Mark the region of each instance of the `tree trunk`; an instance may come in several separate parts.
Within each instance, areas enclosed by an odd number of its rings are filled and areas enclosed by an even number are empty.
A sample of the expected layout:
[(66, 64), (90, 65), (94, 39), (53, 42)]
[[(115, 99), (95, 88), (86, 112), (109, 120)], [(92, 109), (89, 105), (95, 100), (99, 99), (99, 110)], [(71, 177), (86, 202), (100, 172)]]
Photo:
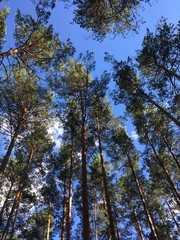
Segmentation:
[(97, 223), (97, 207), (96, 198), (95, 196), (94, 207), (94, 230), (95, 240), (98, 240), (98, 236)]
[(138, 216), (134, 207), (133, 205), (133, 213), (136, 221), (139, 234), (139, 235), (141, 239), (142, 240), (144, 240), (144, 236), (140, 222), (138, 218)]
[(171, 215), (178, 230), (180, 231), (180, 227), (177, 221), (176, 222), (176, 218), (175, 214), (172, 209), (169, 203), (168, 204), (168, 200), (165, 199), (165, 201), (169, 209)]
[(22, 195), (26, 182), (24, 182), (24, 180), (27, 176), (29, 171), (30, 164), (32, 160), (33, 156), (35, 152), (35, 151), (34, 147), (31, 151), (27, 161), (27, 165), (24, 166), (24, 169), (23, 174), (20, 180), (18, 190), (16, 193), (14, 201), (9, 215), (8, 218), (7, 222), (2, 235), (2, 239), (0, 240), (5, 240), (7, 235), (8, 230), (12, 219), (13, 217), (14, 212), (17, 207), (17, 203), (18, 205), (21, 199)]
[[(106, 202), (104, 198), (104, 195), (102, 195), (103, 200), (103, 204), (105, 212), (105, 216), (108, 220), (107, 206)], [(107, 236), (108, 240), (112, 240), (111, 239), (110, 233), (109, 224), (107, 225), (106, 223), (107, 229)]]
[(145, 97), (148, 101), (158, 108), (164, 115), (172, 121), (178, 126), (180, 126), (180, 122), (168, 112), (156, 102), (147, 94), (141, 89), (139, 87), (138, 89), (141, 95)]
[(49, 202), (48, 216), (47, 230), (46, 233), (46, 240), (49, 240), (50, 235), (51, 223), (51, 210), (52, 204), (53, 203)]
[(109, 222), (110, 232), (112, 239), (112, 240), (116, 240), (116, 234), (114, 221), (112, 209), (110, 198), (110, 195), (108, 190), (108, 186), (106, 173), (104, 163), (104, 158), (102, 150), (102, 146), (100, 134), (100, 128), (99, 121), (98, 117), (96, 118), (97, 124), (97, 130), (98, 134), (99, 148), (101, 162), (101, 166), (103, 179), (103, 185), (105, 193), (105, 197), (107, 206), (107, 210)]
[(3, 214), (5, 208), (8, 201), (9, 197), (11, 193), (12, 188), (14, 184), (14, 182), (11, 182), (11, 184), (7, 195), (2, 207), (0, 214), (0, 224), (2, 222)]
[(15, 143), (17, 139), (18, 134), (19, 136), (20, 127), (18, 126), (15, 130), (15, 131), (12, 138), (6, 153), (3, 159), (2, 163), (0, 167), (0, 180), (3, 176), (4, 172), (7, 165), (12, 151), (14, 147)]
[(149, 223), (149, 225), (151, 229), (154, 239), (159, 240), (160, 240), (159, 236), (158, 235), (157, 229), (153, 219), (149, 211), (148, 207), (144, 194), (143, 190), (136, 175), (133, 164), (131, 158), (128, 153), (126, 153), (129, 163), (136, 185), (141, 199), (147, 219)]
[(163, 135), (162, 131), (160, 129), (159, 131), (164, 142), (169, 151), (169, 152), (177, 165), (180, 170), (180, 163), (176, 157), (168, 143)]
[(18, 203), (19, 203), (22, 193), (22, 185), (20, 185), (18, 191), (16, 193), (14, 201), (9, 215), (8, 218), (7, 222), (3, 231), (1, 240), (5, 240), (7, 235), (10, 224), (13, 217), (13, 215)]
[(61, 235), (61, 240), (65, 240), (65, 236), (66, 222), (66, 218), (67, 210), (66, 205), (67, 207), (67, 201), (66, 203), (67, 199), (66, 193), (67, 187), (66, 180), (64, 180), (64, 186), (63, 201), (63, 211), (62, 220)]
[[(18, 214), (20, 202), (20, 201), (19, 199), (18, 206), (17, 205), (15, 215), (12, 228), (11, 233), (9, 239), (9, 240), (13, 239), (13, 237), (16, 225), (16, 222)], [(22, 194), (21, 195), (22, 197)], [(21, 197), (20, 198), (21, 200)]]
[(163, 170), (165, 174), (167, 181), (169, 184), (175, 199), (176, 199), (177, 204), (180, 205), (180, 198), (178, 193), (174, 185), (174, 184), (171, 179), (168, 172), (159, 156), (158, 155), (154, 146), (147, 134), (146, 135), (146, 136), (151, 147), (155, 155), (158, 160), (158, 162), (157, 162), (159, 165)]
[(81, 92), (81, 105), (82, 123), (82, 130), (81, 128), (82, 134), (82, 174), (82, 206), (83, 224), (83, 240), (89, 240), (91, 239), (90, 234), (90, 230), (89, 213), (89, 209), (88, 196), (87, 177), (87, 163), (86, 154), (87, 156), (86, 149), (86, 112), (84, 100), (82, 94), (82, 90)]
[(71, 151), (71, 161), (70, 165), (69, 182), (69, 194), (68, 199), (69, 197), (68, 202), (68, 208), (67, 225), (67, 240), (70, 240), (71, 238), (71, 226), (72, 210), (72, 181), (73, 183), (72, 175), (73, 171), (74, 155), (74, 140), (72, 136)]

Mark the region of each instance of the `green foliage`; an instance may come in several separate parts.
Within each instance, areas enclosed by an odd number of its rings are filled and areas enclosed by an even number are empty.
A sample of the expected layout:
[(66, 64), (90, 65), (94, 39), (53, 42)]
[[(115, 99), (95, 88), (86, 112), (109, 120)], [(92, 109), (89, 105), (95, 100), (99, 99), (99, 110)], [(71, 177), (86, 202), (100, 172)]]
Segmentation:
[(3, 43), (5, 42), (5, 37), (4, 39), (6, 32), (6, 23), (5, 23), (7, 16), (9, 12), (9, 8), (4, 8), (0, 10), (0, 51), (1, 51), (3, 47)]
[(131, 31), (138, 32), (139, 23), (143, 21), (138, 17), (138, 8), (142, 7), (142, 2), (150, 2), (148, 1), (138, 0), (134, 1), (128, 0), (130, 1), (120, 1), (116, 0), (102, 1), (92, 1), (88, 0), (84, 1), (74, 0), (73, 3), (77, 8), (74, 10), (75, 16), (74, 21), (82, 27), (89, 31), (92, 31), (95, 38), (101, 40), (105, 38), (108, 33), (115, 35), (121, 33), (125, 34)]

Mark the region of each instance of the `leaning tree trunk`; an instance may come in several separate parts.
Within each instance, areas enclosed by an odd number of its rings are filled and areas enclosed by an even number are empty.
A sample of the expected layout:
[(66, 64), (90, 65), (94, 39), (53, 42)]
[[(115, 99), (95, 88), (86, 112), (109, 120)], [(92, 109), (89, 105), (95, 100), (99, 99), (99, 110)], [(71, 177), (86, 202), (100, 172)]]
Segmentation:
[(6, 206), (11, 193), (12, 188), (14, 184), (14, 182), (11, 182), (11, 184), (7, 195), (2, 207), (0, 213), (0, 224), (2, 221), (4, 210)]
[(152, 105), (157, 107), (160, 111), (161, 112), (169, 119), (174, 122), (177, 126), (180, 126), (180, 122), (168, 112), (155, 101), (147, 94), (141, 89), (139, 87), (138, 88), (136, 84), (132, 83), (133, 85), (134, 86), (135, 86), (138, 91), (138, 94), (141, 94), (142, 97), (146, 97), (144, 98), (152, 104)]
[(171, 147), (169, 146), (168, 142), (163, 135), (162, 131), (160, 129), (159, 131), (161, 135), (161, 137), (166, 146), (167, 147), (170, 154), (174, 160), (178, 168), (180, 169), (180, 163), (177, 158), (173, 152)]
[(127, 152), (126, 151), (126, 155), (128, 159), (128, 160), (133, 176), (139, 193), (144, 209), (145, 213), (147, 217), (147, 219), (149, 223), (150, 228), (152, 232), (154, 239), (158, 240), (162, 240), (159, 237), (157, 230), (156, 225), (154, 221), (148, 208), (147, 202), (145, 197), (144, 194), (143, 190), (137, 177), (134, 168), (131, 158)]
[(133, 205), (133, 212), (137, 225), (138, 230), (141, 240), (144, 240), (144, 236), (140, 222), (138, 216), (134, 207)]
[(29, 172), (30, 166), (31, 163), (36, 149), (32, 148), (25, 166), (24, 167), (23, 175), (22, 176), (19, 183), (18, 191), (16, 193), (14, 201), (9, 215), (8, 218), (7, 222), (3, 231), (2, 238), (1, 240), (5, 240), (7, 235), (8, 230), (13, 217), (14, 212), (19, 204), (19, 203), (21, 199), (24, 188), (26, 183), (25, 180), (27, 177)]
[(6, 153), (2, 161), (0, 168), (0, 180), (3, 177), (5, 169), (9, 161), (9, 159), (15, 144), (18, 136), (19, 135), (20, 127), (18, 126), (15, 130), (15, 131), (12, 138)]
[(10, 224), (13, 217), (14, 212), (16, 209), (17, 205), (19, 202), (20, 201), (23, 189), (23, 185), (20, 185), (18, 191), (16, 193), (14, 201), (9, 215), (4, 229), (3, 231), (1, 240), (5, 240), (7, 235)]
[(116, 240), (116, 236), (115, 225), (113, 216), (112, 207), (111, 205), (110, 196), (108, 188), (107, 178), (104, 163), (104, 158), (102, 150), (102, 146), (100, 132), (101, 131), (100, 128), (99, 121), (98, 117), (96, 118), (97, 126), (98, 139), (99, 145), (99, 149), (101, 162), (101, 166), (103, 179), (103, 184), (105, 195), (106, 202), (107, 206), (107, 210), (109, 222), (110, 232), (112, 239), (112, 240)]
[(174, 184), (171, 179), (167, 170), (166, 167), (165, 167), (163, 162), (158, 155), (154, 146), (147, 134), (146, 135), (147, 139), (156, 157), (158, 161), (157, 162), (164, 172), (166, 177), (167, 181), (168, 182), (171, 189), (172, 193), (173, 194), (175, 199), (177, 203), (177, 205), (180, 205), (180, 197), (175, 186), (174, 185)]

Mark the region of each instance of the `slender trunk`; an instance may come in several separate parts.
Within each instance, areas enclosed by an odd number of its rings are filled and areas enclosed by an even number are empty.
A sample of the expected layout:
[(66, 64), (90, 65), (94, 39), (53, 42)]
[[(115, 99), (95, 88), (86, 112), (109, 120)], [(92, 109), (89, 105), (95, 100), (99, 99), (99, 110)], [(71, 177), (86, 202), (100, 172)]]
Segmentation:
[(18, 134), (19, 136), (20, 127), (18, 126), (15, 130), (15, 131), (12, 138), (6, 153), (3, 159), (2, 163), (0, 167), (0, 180), (3, 176), (4, 172), (7, 165), (12, 151), (14, 147), (15, 143), (17, 139)]
[(95, 197), (94, 208), (94, 228), (95, 236), (95, 240), (98, 240), (98, 236), (97, 223), (97, 208), (96, 199)]
[(164, 115), (172, 121), (178, 126), (180, 126), (180, 122), (168, 112), (156, 102), (147, 94), (141, 89), (139, 87), (138, 89), (141, 95), (145, 97), (148, 101), (158, 108)]
[(69, 198), (68, 204), (68, 208), (67, 225), (67, 240), (70, 240), (71, 238), (71, 226), (72, 210), (72, 190), (73, 192), (72, 185), (73, 180), (72, 177), (73, 170), (74, 156), (74, 140), (72, 136), (71, 151), (71, 161), (70, 165), (69, 182), (69, 194), (68, 198)]
[(162, 130), (159, 130), (162, 138), (167, 148), (168, 148), (169, 152), (177, 165), (180, 170), (180, 163), (175, 155), (172, 150), (168, 143), (163, 135), (164, 134), (160, 131)]
[(2, 239), (0, 240), (5, 240), (7, 235), (8, 230), (13, 217), (14, 212), (21, 199), (22, 195), (26, 182), (23, 182), (26, 180), (23, 180), (27, 177), (29, 170), (30, 164), (32, 160), (35, 150), (33, 149), (32, 149), (29, 156), (27, 163), (27, 166), (24, 166), (23, 176), (21, 178), (19, 184), (18, 191), (16, 193), (14, 201), (9, 215), (8, 218), (7, 222), (2, 235)]
[(84, 100), (81, 91), (81, 101), (82, 119), (82, 206), (83, 224), (83, 240), (89, 240), (91, 239), (90, 234), (90, 229), (89, 212), (88, 193), (87, 180), (87, 163), (86, 154), (87, 156), (86, 149), (86, 113)]
[(5, 240), (7, 235), (10, 224), (13, 217), (13, 215), (18, 203), (19, 203), (22, 193), (22, 186), (19, 186), (19, 188), (16, 194), (11, 210), (9, 215), (8, 218), (6, 225), (3, 231), (1, 240)]
[(180, 205), (180, 200), (179, 202), (180, 198), (179, 195), (171, 179), (167, 170), (164, 165), (164, 164), (158, 155), (154, 146), (147, 134), (146, 135), (146, 136), (151, 147), (158, 161), (159, 166), (162, 168), (165, 174), (167, 180), (169, 184), (175, 199), (176, 199), (177, 204)]
[(135, 172), (133, 164), (131, 158), (128, 153), (126, 153), (129, 163), (136, 185), (141, 199), (147, 219), (149, 223), (149, 225), (151, 229), (154, 239), (159, 240), (160, 240), (159, 236), (158, 235), (157, 229), (153, 219), (149, 210), (148, 207), (144, 194), (143, 190), (136, 175), (136, 172)]
[[(18, 214), (20, 202), (20, 200), (18, 202), (18, 206), (17, 206), (14, 219), (11, 233), (9, 239), (9, 240), (13, 239), (13, 237), (16, 225), (16, 222)], [(20, 198), (21, 200), (22, 194), (22, 192)]]
[(121, 238), (120, 231), (117, 220), (115, 220), (115, 224), (117, 236), (117, 240), (120, 240)]
[(144, 240), (144, 236), (140, 222), (138, 216), (134, 207), (133, 208), (133, 212), (137, 225), (138, 230), (141, 240)]
[[(107, 208), (106, 200), (105, 202), (104, 196), (102, 196), (103, 200), (103, 204), (105, 212), (105, 216), (109, 221), (108, 217)], [(111, 240), (110, 232), (109, 228), (109, 224), (107, 225), (106, 223), (107, 229), (107, 236), (108, 240)]]
[(51, 210), (52, 204), (53, 203), (49, 202), (48, 216), (47, 230), (46, 233), (46, 240), (49, 240), (50, 235), (51, 223)]
[(67, 201), (66, 203), (67, 199), (66, 193), (67, 187), (66, 180), (64, 180), (64, 186), (63, 201), (63, 211), (62, 220), (61, 235), (61, 240), (65, 240), (65, 236), (66, 222), (66, 218), (67, 210), (66, 205), (67, 207)]
[(110, 232), (112, 239), (112, 240), (116, 240), (116, 236), (114, 220), (112, 209), (110, 198), (110, 195), (108, 190), (108, 186), (106, 173), (104, 165), (104, 158), (102, 150), (102, 146), (100, 134), (100, 129), (99, 120), (100, 119), (96, 118), (97, 124), (98, 137), (99, 145), (99, 150), (100, 154), (101, 164), (103, 179), (103, 185), (105, 193), (105, 197), (107, 206), (108, 217), (109, 221)]
[(12, 188), (14, 184), (14, 182), (11, 182), (11, 184), (7, 195), (5, 200), (1, 209), (0, 216), (0, 224), (2, 221), (3, 213), (7, 203), (10, 195), (11, 193)]
[(167, 205), (169, 209), (171, 215), (178, 230), (180, 231), (180, 227), (177, 221), (176, 222), (176, 218), (175, 214), (172, 209), (170, 205), (166, 199), (165, 200)]

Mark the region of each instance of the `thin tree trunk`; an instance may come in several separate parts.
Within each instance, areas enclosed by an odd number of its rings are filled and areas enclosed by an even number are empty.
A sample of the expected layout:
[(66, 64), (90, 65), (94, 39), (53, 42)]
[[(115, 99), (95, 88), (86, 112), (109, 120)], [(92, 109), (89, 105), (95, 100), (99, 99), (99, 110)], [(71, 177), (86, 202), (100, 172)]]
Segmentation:
[(12, 230), (10, 235), (9, 240), (11, 240), (13, 237), (16, 225), (16, 222), (18, 214), (20, 202), (22, 196), (22, 192), (20, 198), (18, 202), (18, 206), (16, 208), (15, 217), (14, 218)]
[(164, 142), (169, 151), (169, 152), (173, 158), (179, 169), (180, 169), (180, 163), (176, 157), (168, 143), (163, 135), (162, 131), (160, 129), (159, 131)]
[(5, 240), (7, 235), (10, 224), (13, 217), (14, 212), (21, 197), (22, 191), (22, 186), (23, 185), (19, 186), (19, 188), (16, 194), (12, 207), (9, 215), (8, 218), (6, 225), (3, 231), (1, 240)]
[(95, 240), (98, 240), (98, 236), (97, 223), (97, 208), (96, 199), (95, 197), (94, 208), (94, 228), (95, 236)]
[(170, 205), (166, 199), (165, 200), (167, 205), (169, 209), (171, 215), (173, 219), (175, 224), (176, 224), (177, 229), (180, 231), (180, 227), (177, 221), (176, 220), (175, 214), (172, 209)]
[[(103, 195), (102, 196), (103, 200), (103, 204), (105, 212), (105, 216), (109, 221), (108, 216), (107, 209), (107, 205)], [(110, 232), (109, 228), (109, 224), (107, 225), (106, 223), (107, 229), (107, 236), (108, 240), (111, 240)]]
[(7, 195), (2, 207), (0, 214), (0, 224), (2, 221), (3, 213), (7, 203), (10, 195), (11, 193), (12, 188), (14, 184), (14, 182), (11, 182), (11, 184)]
[(24, 169), (22, 178), (20, 180), (18, 190), (16, 193), (14, 201), (9, 215), (8, 218), (6, 225), (3, 231), (2, 238), (1, 240), (5, 240), (7, 235), (8, 230), (13, 217), (14, 212), (17, 207), (17, 203), (18, 205), (21, 199), (22, 195), (26, 182), (24, 182), (24, 178), (27, 177), (29, 170), (30, 164), (32, 160), (33, 156), (35, 152), (35, 149), (32, 149), (29, 156), (27, 163), (27, 166), (24, 166)]
[(70, 240), (71, 238), (71, 226), (72, 210), (72, 183), (73, 181), (72, 176), (73, 171), (74, 155), (74, 140), (72, 136), (71, 151), (71, 161), (70, 166), (69, 181), (69, 194), (68, 199), (69, 197), (68, 205), (68, 209), (67, 224), (67, 240)]
[(101, 162), (101, 166), (103, 179), (103, 185), (105, 193), (105, 197), (107, 206), (108, 217), (109, 221), (110, 232), (112, 239), (112, 240), (116, 240), (116, 234), (114, 221), (112, 209), (110, 198), (110, 195), (108, 190), (108, 186), (106, 173), (104, 165), (104, 158), (102, 150), (102, 146), (100, 134), (100, 128), (99, 121), (98, 117), (96, 118), (97, 124), (97, 130), (98, 134), (99, 148)]
[(86, 154), (87, 156), (86, 149), (86, 113), (84, 100), (82, 94), (82, 90), (81, 92), (81, 101), (82, 119), (82, 159), (82, 206), (83, 224), (83, 240), (89, 240), (91, 239), (90, 234), (90, 229), (89, 212), (88, 193), (87, 180), (87, 163)]
[(158, 163), (161, 168), (162, 168), (166, 176), (166, 178), (170, 186), (175, 199), (176, 199), (177, 204), (180, 205), (180, 198), (178, 193), (169, 175), (169, 174), (162, 161), (159, 157), (153, 144), (147, 134), (146, 135), (146, 136), (151, 147), (155, 155), (158, 160)]
[(2, 163), (0, 167), (0, 180), (3, 176), (4, 172), (7, 165), (12, 151), (14, 147), (15, 143), (17, 139), (18, 134), (19, 136), (20, 127), (18, 126), (15, 130), (15, 131), (12, 138), (6, 153), (3, 159)]
[(138, 190), (142, 203), (145, 211), (145, 213), (147, 217), (147, 219), (149, 223), (149, 225), (151, 229), (154, 239), (159, 240), (161, 239), (159, 238), (156, 226), (150, 212), (149, 211), (148, 207), (144, 194), (143, 190), (136, 175), (133, 164), (131, 158), (128, 153), (126, 153), (129, 163), (130, 167), (132, 171), (133, 176)]
[(66, 180), (64, 180), (64, 186), (63, 201), (63, 211), (62, 220), (61, 235), (61, 240), (65, 240), (65, 236), (66, 222), (67, 206), (67, 201), (66, 203), (67, 199), (67, 194), (66, 196), (67, 187)]
[(133, 205), (133, 212), (137, 225), (138, 230), (141, 240), (144, 240), (144, 236), (140, 222), (138, 216), (134, 207)]
[(145, 97), (148, 101), (158, 108), (164, 115), (172, 121), (178, 126), (180, 126), (180, 122), (168, 112), (156, 102), (147, 94), (141, 89), (139, 87), (138, 89), (141, 95)]
[(121, 238), (120, 231), (117, 220), (115, 220), (115, 224), (117, 236), (117, 240), (120, 240)]
[(51, 210), (52, 204), (53, 203), (49, 202), (48, 216), (47, 230), (46, 233), (46, 240), (49, 240), (50, 235), (51, 223)]

